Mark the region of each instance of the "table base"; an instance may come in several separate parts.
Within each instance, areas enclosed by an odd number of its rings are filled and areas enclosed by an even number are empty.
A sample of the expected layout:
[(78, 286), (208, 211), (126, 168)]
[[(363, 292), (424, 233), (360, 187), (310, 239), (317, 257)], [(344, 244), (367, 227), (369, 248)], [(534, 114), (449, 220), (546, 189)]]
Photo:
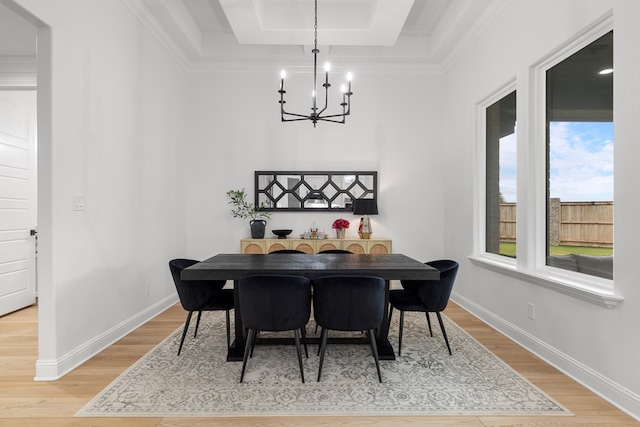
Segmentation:
[[(388, 340), (384, 339), (382, 342), (376, 341), (379, 360), (395, 360), (395, 354), (393, 348)], [(360, 337), (328, 337), (328, 344), (360, 344), (369, 346), (369, 339), (365, 336)], [(295, 342), (294, 338), (277, 337), (279, 338), (256, 338), (256, 345), (290, 345), (294, 346)], [(227, 356), (227, 362), (233, 362), (242, 361), (244, 356), (244, 345), (237, 346), (235, 340), (229, 349)], [(320, 337), (306, 337), (307, 346), (312, 345), (320, 345)]]

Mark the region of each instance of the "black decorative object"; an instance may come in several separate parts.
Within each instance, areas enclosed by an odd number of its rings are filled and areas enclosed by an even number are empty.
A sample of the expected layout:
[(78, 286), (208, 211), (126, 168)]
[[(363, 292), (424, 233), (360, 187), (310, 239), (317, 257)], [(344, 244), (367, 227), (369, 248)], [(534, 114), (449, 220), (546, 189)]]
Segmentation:
[(265, 233), (265, 229), (267, 222), (264, 220), (251, 220), (250, 223), (251, 234), (252, 238), (257, 239), (264, 238)]
[(342, 98), (341, 108), (343, 113), (323, 115), (328, 105), (328, 95), (331, 85), (329, 82), (329, 75), (330, 67), (329, 63), (325, 63), (325, 81), (323, 86), (325, 90), (324, 99), (324, 106), (321, 110), (317, 105), (317, 55), (319, 51), (317, 47), (318, 43), (317, 30), (317, 0), (315, 0), (314, 39), (314, 48), (312, 52), (314, 56), (314, 64), (312, 101), (311, 114), (300, 114), (287, 112), (284, 108), (285, 101), (283, 96), (286, 92), (284, 89), (284, 80), (287, 73), (283, 70), (281, 73), (280, 92), (281, 120), (283, 122), (309, 120), (313, 122), (315, 128), (318, 121), (324, 121), (344, 124), (346, 116), (350, 115), (350, 96), (353, 94), (351, 90), (351, 83), (352, 77), (351, 72), (347, 73), (347, 81), (348, 87), (344, 85), (341, 86)]
[(364, 215), (360, 220), (360, 224), (358, 229), (358, 233), (361, 239), (369, 239), (372, 233), (372, 229), (370, 219), (367, 215), (373, 215), (378, 214), (377, 202), (376, 199), (355, 199), (353, 202), (353, 215)]
[(276, 235), (280, 239), (284, 239), (288, 236), (287, 235), (291, 234), (292, 230), (290, 229), (278, 229), (276, 230), (272, 230), (272, 233)]

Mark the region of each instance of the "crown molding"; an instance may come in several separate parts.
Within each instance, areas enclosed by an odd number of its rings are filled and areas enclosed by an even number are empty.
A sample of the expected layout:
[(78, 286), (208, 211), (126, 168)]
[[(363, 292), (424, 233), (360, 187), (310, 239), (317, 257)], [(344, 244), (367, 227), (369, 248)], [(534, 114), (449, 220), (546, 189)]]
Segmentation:
[(37, 60), (36, 56), (0, 56), (0, 88), (5, 89), (32, 89), (37, 87)]
[[(322, 55), (326, 51), (333, 67), (339, 67), (343, 64), (358, 72), (407, 74), (424, 73), (443, 73), (453, 65), (512, 0), (459, 0), (443, 17), (436, 31), (431, 36), (419, 35), (400, 35), (394, 46), (331, 46), (319, 47)], [(310, 49), (306, 46), (240, 45), (233, 35), (216, 35), (215, 43), (208, 43), (197, 37), (195, 25), (184, 9), (171, 2), (158, 2), (146, 0), (121, 0), (187, 72), (200, 73), (233, 72), (269, 72), (275, 69), (280, 70), (284, 65), (287, 69), (307, 67)]]

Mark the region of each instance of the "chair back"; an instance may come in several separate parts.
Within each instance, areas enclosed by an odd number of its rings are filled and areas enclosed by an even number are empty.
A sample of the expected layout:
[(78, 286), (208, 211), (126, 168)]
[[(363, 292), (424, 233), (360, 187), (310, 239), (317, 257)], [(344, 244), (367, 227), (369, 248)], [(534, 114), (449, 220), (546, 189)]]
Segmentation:
[(443, 311), (447, 306), (454, 283), (457, 273), (459, 264), (455, 261), (451, 260), (438, 260), (425, 263), (437, 269), (440, 271), (440, 280), (431, 280), (417, 281), (421, 284), (415, 288), (418, 294), (420, 301), (432, 312), (436, 312)]
[(346, 331), (356, 331), (374, 329), (380, 326), (385, 308), (385, 297), (386, 283), (382, 278), (371, 276), (327, 276), (313, 280), (313, 297), (314, 317), (320, 326), (327, 329)]
[(307, 324), (310, 318), (311, 306), (311, 283), (309, 279), (301, 276), (281, 275), (250, 275), (239, 280), (238, 285), (239, 304), (242, 322), (246, 328), (265, 331), (280, 331), (295, 330), (301, 328)]
[(354, 253), (348, 250), (338, 249), (328, 249), (326, 250), (322, 250), (317, 253), (320, 254), (352, 254)]
[(188, 259), (174, 259), (169, 262), (169, 266), (182, 307), (187, 311), (198, 311), (204, 307), (215, 292), (223, 288), (226, 283), (225, 280), (184, 281), (180, 277), (182, 270), (199, 262), (199, 261)]

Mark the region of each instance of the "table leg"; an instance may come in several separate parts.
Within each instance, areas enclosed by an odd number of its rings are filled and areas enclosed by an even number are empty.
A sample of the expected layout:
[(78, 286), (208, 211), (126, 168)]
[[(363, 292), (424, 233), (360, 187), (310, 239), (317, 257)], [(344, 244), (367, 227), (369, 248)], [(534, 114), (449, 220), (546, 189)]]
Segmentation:
[(377, 330), (376, 339), (377, 347), (380, 360), (395, 360), (395, 353), (388, 339), (389, 325), (388, 310), (390, 286), (390, 281), (386, 279), (386, 287), (384, 309), (382, 322), (380, 326)]
[(241, 319), (241, 314), (239, 302), (238, 285), (238, 280), (234, 280), (234, 326), (235, 338), (228, 351), (227, 361), (242, 361), (243, 359), (246, 340), (246, 334)]

